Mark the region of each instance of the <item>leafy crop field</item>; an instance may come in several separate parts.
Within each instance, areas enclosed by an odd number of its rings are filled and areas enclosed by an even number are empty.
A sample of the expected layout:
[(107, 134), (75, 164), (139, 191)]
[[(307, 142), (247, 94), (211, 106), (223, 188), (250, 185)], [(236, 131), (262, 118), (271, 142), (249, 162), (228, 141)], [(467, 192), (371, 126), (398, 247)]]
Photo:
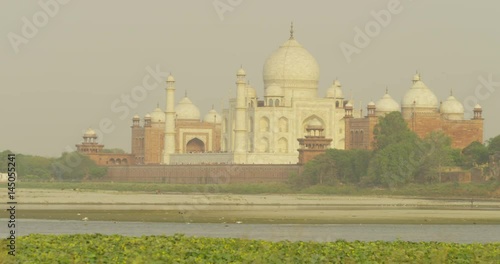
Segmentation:
[(292, 242), (286, 241), (278, 242), (225, 238), (207, 238), (187, 237), (182, 235), (130, 237), (115, 235), (87, 234), (83, 235), (31, 235), (17, 238), (16, 257), (8, 257), (6, 250), (7, 240), (2, 240), (0, 263), (500, 263), (500, 243), (480, 244), (463, 244), (428, 242), (406, 242), (402, 241), (390, 242), (353, 242), (339, 241), (326, 243), (308, 242)]

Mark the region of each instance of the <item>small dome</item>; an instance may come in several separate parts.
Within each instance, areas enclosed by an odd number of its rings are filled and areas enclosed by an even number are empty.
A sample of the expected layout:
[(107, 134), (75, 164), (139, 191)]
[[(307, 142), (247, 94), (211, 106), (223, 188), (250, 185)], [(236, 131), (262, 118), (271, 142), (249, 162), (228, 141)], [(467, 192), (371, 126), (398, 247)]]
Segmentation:
[(195, 119), (199, 120), (200, 118), (200, 112), (198, 108), (192, 103), (190, 99), (186, 96), (175, 106), (175, 111), (177, 115), (177, 119)]
[(243, 68), (242, 67), (238, 70), (237, 75), (238, 76), (245, 76), (246, 74)]
[(443, 102), (440, 109), (442, 113), (464, 113), (464, 108), (461, 102), (458, 101), (455, 97), (451, 95), (451, 96), (448, 97), (446, 101)]
[(175, 81), (174, 77), (170, 74), (167, 78), (167, 82), (175, 82)]
[(461, 102), (460, 102), (452, 95), (450, 95), (447, 99), (447, 100), (442, 103), (440, 109), (440, 111), (446, 118), (454, 120), (459, 120), (463, 119), (464, 113), (464, 107)]
[(86, 132), (84, 133), (84, 137), (97, 137), (96, 133), (92, 128), (88, 128)]
[(426, 108), (433, 111), (437, 110), (438, 106), (438, 100), (434, 93), (429, 89), (421, 79), (420, 75), (418, 74), (413, 77), (413, 86), (407, 92), (404, 96), (402, 102), (402, 108), (410, 108), (415, 107), (421, 110)]
[(375, 106), (375, 102), (371, 101), (368, 103), (368, 106)]
[(204, 117), (203, 121), (209, 123), (214, 123), (215, 120), (215, 123), (221, 123), (222, 118), (221, 117), (217, 112), (216, 110), (212, 109), (204, 116)]
[(257, 96), (256, 90), (249, 84), (247, 86), (247, 97), (250, 98), (256, 98)]
[(477, 103), (474, 107), (474, 109), (482, 109), (482, 107), (478, 104)]
[(345, 106), (347, 108), (353, 108), (353, 104), (349, 101)]
[(152, 122), (165, 122), (165, 112), (161, 109), (158, 106), (151, 114), (151, 118)]
[(343, 95), (343, 91), (342, 91), (340, 82), (337, 80), (335, 80), (330, 88), (327, 89), (327, 93), (326, 97), (329, 98), (344, 98)]
[(308, 123), (308, 127), (322, 127), (322, 123), (317, 119), (315, 118), (311, 120)]
[(268, 86), (266, 90), (266, 96), (270, 96), (277, 97), (283, 96), (283, 91), (281, 87), (275, 84), (271, 84), (273, 85)]
[(135, 114), (133, 117), (133, 120), (139, 120), (140, 119), (139, 115)]
[(400, 107), (398, 103), (386, 92), (386, 94), (380, 99), (376, 102), (376, 112), (379, 116), (380, 115), (386, 114), (391, 112), (400, 111)]
[(147, 113), (144, 118), (145, 119), (151, 119), (151, 115), (148, 113)]

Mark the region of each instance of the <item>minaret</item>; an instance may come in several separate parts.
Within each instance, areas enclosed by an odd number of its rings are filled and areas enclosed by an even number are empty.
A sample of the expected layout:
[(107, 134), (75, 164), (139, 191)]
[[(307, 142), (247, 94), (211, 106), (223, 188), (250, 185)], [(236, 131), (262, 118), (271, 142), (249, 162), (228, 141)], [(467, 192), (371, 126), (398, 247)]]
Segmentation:
[(173, 76), (169, 75), (166, 82), (167, 83), (166, 92), (166, 105), (165, 128), (164, 147), (163, 160), (163, 164), (170, 164), (170, 155), (175, 153), (175, 110), (174, 106), (175, 102), (175, 80)]
[(246, 103), (246, 74), (242, 67), (237, 71), (237, 79), (236, 83), (237, 85), (236, 106), (235, 127), (234, 154), (235, 152), (234, 161), (236, 163), (245, 163), (246, 161), (247, 144), (246, 113), (247, 108)]

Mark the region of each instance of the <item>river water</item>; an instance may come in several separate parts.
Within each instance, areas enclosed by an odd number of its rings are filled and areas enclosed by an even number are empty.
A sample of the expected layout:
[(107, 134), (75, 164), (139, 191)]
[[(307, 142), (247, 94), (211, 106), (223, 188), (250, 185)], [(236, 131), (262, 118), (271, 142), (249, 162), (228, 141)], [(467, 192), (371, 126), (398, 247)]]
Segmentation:
[[(350, 241), (358, 240), (363, 241), (373, 241), (377, 240), (390, 241), (398, 240), (411, 241), (431, 241), (465, 243), (471, 243), (500, 242), (500, 225), (409, 225), (399, 224), (395, 225), (373, 224), (360, 225), (346, 224), (255, 224), (189, 223), (156, 223), (134, 222), (88, 221), (17, 219), (16, 232), (19, 236), (35, 233), (44, 234), (77, 234), (88, 233), (117, 234), (129, 236), (156, 235), (171, 235), (179, 233), (189, 236), (259, 239), (273, 241), (289, 240), (294, 241), (335, 241), (339, 239)], [(7, 237), (7, 232), (6, 228), (1, 228), (0, 236)], [(7, 219), (0, 219), (1, 222), (7, 223)]]

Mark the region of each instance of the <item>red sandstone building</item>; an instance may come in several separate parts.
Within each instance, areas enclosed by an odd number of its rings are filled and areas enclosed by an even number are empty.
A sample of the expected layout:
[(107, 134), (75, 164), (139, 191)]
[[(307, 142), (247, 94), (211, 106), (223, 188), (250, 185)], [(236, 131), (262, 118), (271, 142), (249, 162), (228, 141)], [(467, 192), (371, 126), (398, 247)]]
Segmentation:
[(120, 153), (111, 153), (103, 152), (104, 145), (97, 143), (97, 135), (93, 129), (89, 128), (83, 136), (84, 141), (80, 144), (76, 145), (78, 152), (88, 155), (96, 164), (102, 166), (125, 165), (135, 165), (134, 156), (130, 154)]
[[(200, 122), (200, 111), (190, 100), (187, 95), (175, 106), (175, 138), (173, 143), (175, 146), (175, 153), (181, 154), (198, 153), (211, 153), (220, 152), (221, 148), (221, 117), (214, 109), (210, 110)], [(153, 164), (161, 164), (164, 150), (166, 118), (165, 112), (158, 107), (150, 114), (146, 114), (141, 125), (140, 117), (137, 115), (133, 117), (132, 132), (132, 155), (136, 164), (144, 165)]]
[(446, 101), (439, 103), (437, 98), (434, 94), (423, 82), (419, 74), (416, 74), (413, 79), (413, 85), (403, 98), (401, 109), (397, 102), (387, 93), (376, 103), (370, 102), (367, 107), (367, 116), (359, 118), (353, 117), (353, 109), (352, 105), (348, 103), (345, 108), (346, 113), (345, 120), (346, 124), (345, 149), (372, 149), (374, 141), (374, 127), (378, 122), (378, 118), (394, 111), (401, 111), (402, 114), (410, 129), (422, 138), (433, 131), (441, 131), (452, 139), (452, 147), (457, 148), (464, 148), (474, 141), (483, 142), (483, 125), (482, 110), (481, 106), (476, 105), (473, 111), (473, 118), (469, 120), (464, 119), (464, 107), (451, 93)]

